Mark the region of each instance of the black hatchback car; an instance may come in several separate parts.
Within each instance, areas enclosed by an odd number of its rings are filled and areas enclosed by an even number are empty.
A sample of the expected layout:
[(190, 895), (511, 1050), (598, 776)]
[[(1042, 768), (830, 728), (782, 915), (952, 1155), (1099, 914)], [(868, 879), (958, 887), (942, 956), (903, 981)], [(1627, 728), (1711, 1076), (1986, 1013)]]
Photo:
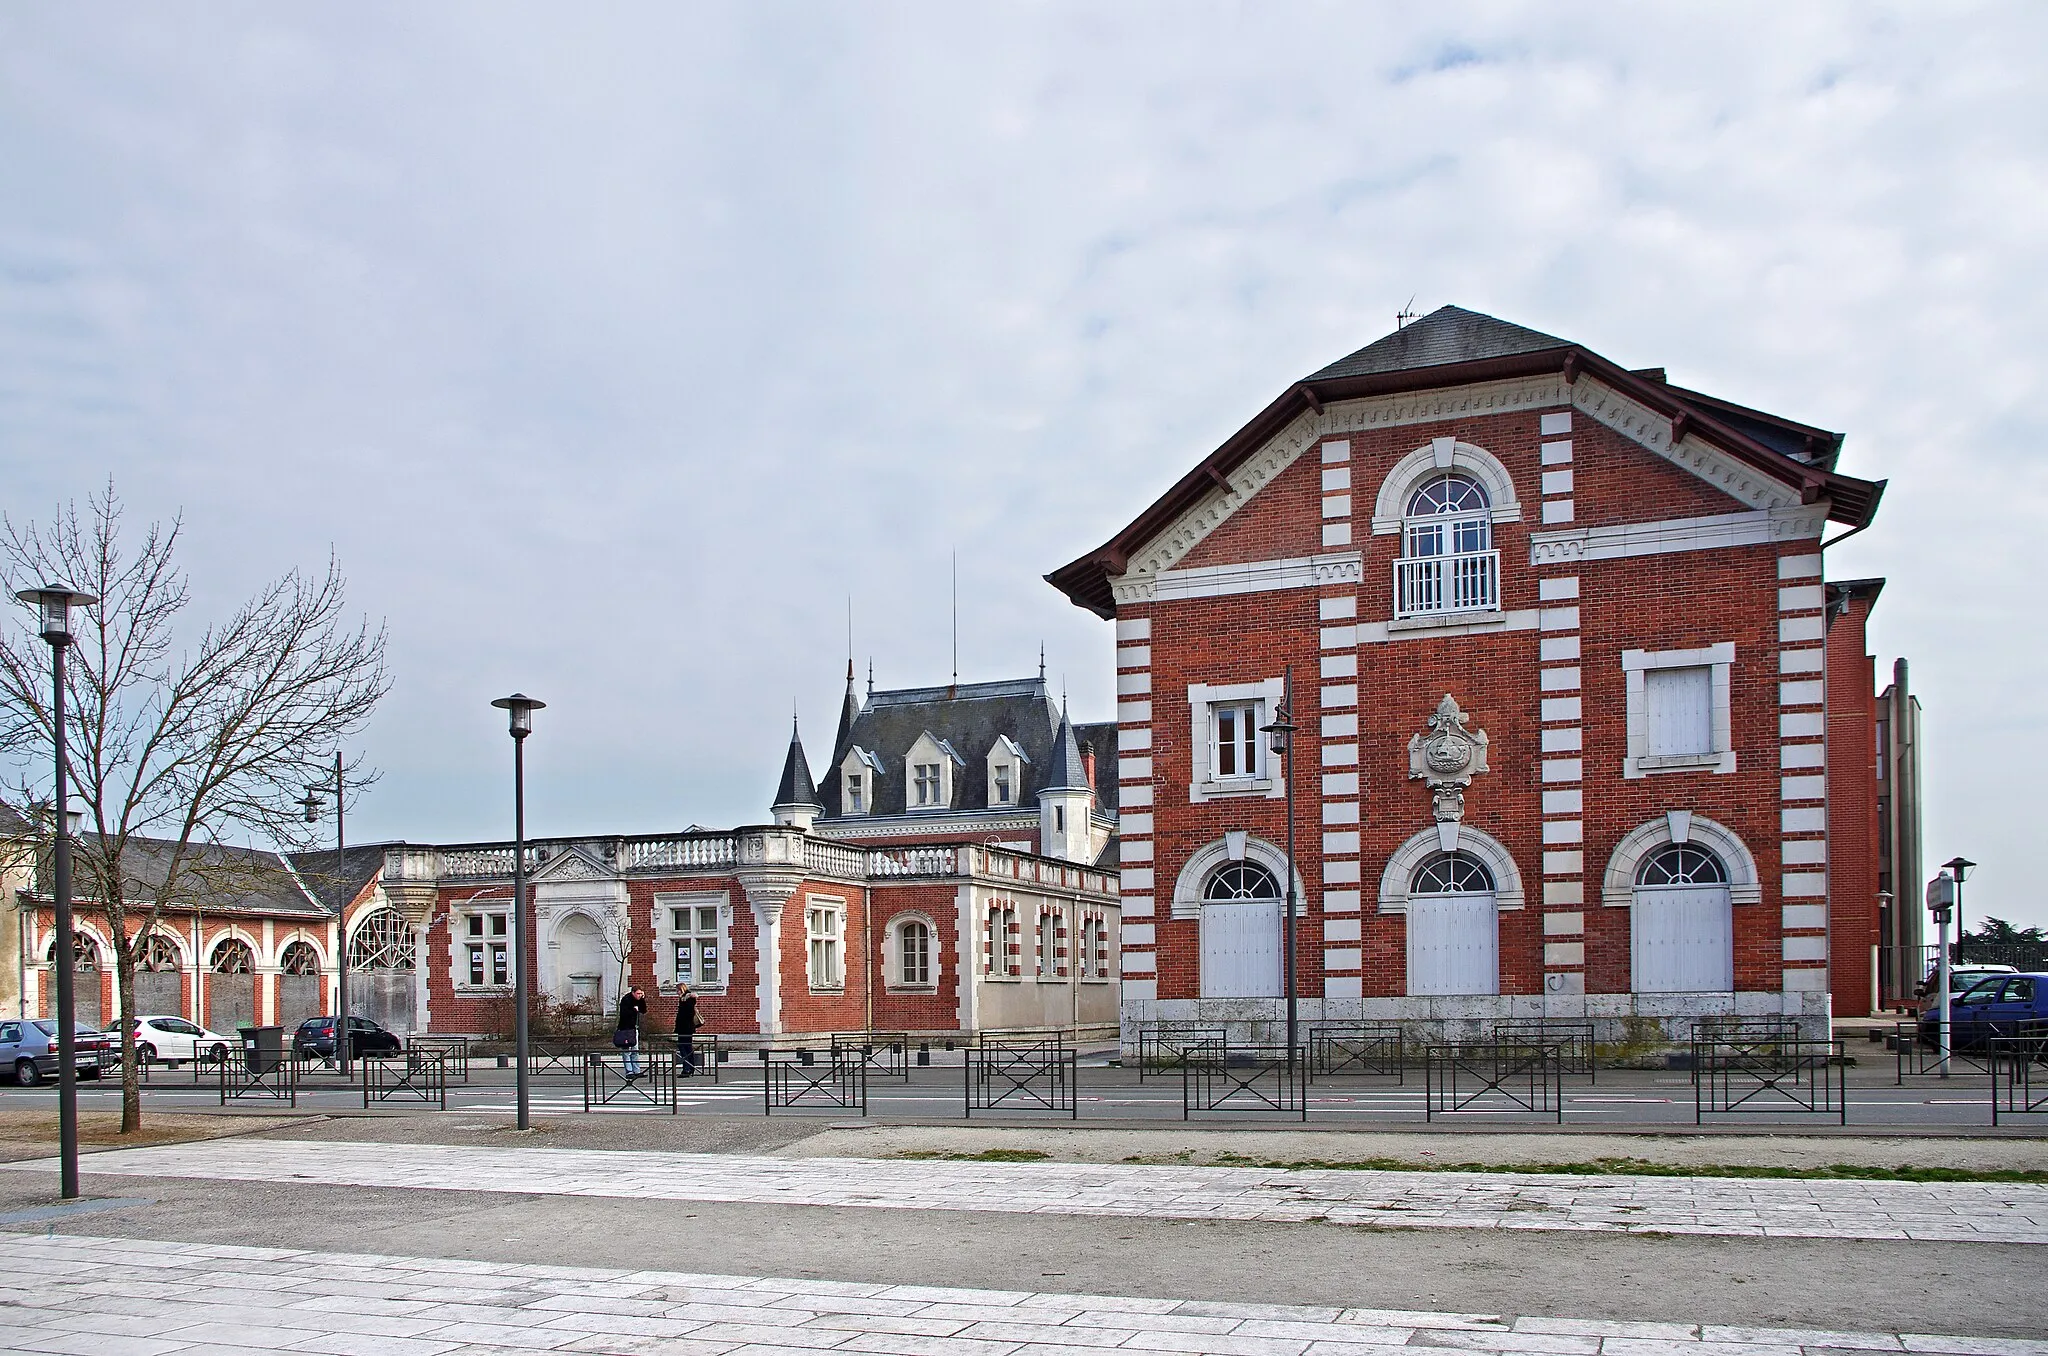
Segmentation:
[[(399, 1036), (369, 1019), (352, 1017), (348, 1019), (351, 1058), (400, 1053), (404, 1046)], [(327, 1016), (306, 1019), (293, 1035), (293, 1050), (301, 1057), (331, 1060), (335, 1053), (335, 1017)]]

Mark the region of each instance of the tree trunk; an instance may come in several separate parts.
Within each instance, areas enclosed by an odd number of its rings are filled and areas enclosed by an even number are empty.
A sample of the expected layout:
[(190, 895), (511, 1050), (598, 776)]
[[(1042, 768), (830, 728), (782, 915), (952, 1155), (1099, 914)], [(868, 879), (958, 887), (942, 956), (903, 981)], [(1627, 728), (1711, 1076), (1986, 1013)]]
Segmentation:
[(135, 962), (132, 943), (124, 945), (120, 939), (114, 945), (122, 1056), (122, 1118), (121, 1131), (123, 1135), (138, 1133), (141, 1129), (140, 1071), (135, 1058), (135, 1025), (131, 1017), (135, 1012)]

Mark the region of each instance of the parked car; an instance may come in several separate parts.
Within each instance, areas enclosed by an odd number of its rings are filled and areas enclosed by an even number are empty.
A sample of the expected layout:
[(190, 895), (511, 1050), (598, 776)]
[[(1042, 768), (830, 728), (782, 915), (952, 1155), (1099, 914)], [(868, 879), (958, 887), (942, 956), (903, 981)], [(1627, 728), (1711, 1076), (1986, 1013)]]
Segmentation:
[(146, 1063), (160, 1060), (171, 1064), (198, 1059), (219, 1062), (238, 1046), (237, 1038), (215, 1032), (177, 1016), (139, 1016), (133, 1023), (137, 1059)]
[[(1952, 963), (1950, 967), (1950, 984), (1952, 996), (1962, 992), (1987, 976), (2006, 975), (2016, 972), (2015, 967), (2008, 964), (1973, 962), (1969, 963)], [(1937, 965), (1930, 968), (1916, 990), (1916, 997), (1931, 998), (1938, 994), (1940, 982), (1939, 969)]]
[[(2021, 1022), (2048, 1021), (2048, 972), (1987, 974), (1978, 978), (1965, 990), (1952, 993), (1950, 1012), (1952, 1049), (1967, 1049), (1983, 1046), (1991, 1035), (2016, 1033)], [(1938, 1003), (1921, 1015), (1920, 1036), (1924, 1043), (1938, 1044)]]
[[(404, 1044), (397, 1035), (370, 1019), (349, 1017), (351, 1058), (400, 1053)], [(335, 1053), (335, 1017), (327, 1016), (307, 1019), (297, 1029), (293, 1037), (293, 1051), (300, 1056), (331, 1060)]]
[[(58, 1074), (59, 1057), (56, 1021), (49, 1019), (0, 1021), (0, 1068), (11, 1070), (16, 1084), (30, 1087)], [(74, 1065), (78, 1078), (99, 1078), (102, 1071), (119, 1067), (119, 1049), (108, 1033), (74, 1024)]]

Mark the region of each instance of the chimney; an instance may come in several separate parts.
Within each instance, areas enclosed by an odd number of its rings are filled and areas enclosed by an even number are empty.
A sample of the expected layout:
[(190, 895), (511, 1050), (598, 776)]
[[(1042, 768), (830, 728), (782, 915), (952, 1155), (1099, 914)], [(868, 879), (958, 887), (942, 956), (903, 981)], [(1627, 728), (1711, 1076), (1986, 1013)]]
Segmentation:
[(1092, 747), (1084, 747), (1082, 754), (1082, 765), (1089, 787), (1094, 790), (1097, 786), (1096, 775), (1096, 758)]

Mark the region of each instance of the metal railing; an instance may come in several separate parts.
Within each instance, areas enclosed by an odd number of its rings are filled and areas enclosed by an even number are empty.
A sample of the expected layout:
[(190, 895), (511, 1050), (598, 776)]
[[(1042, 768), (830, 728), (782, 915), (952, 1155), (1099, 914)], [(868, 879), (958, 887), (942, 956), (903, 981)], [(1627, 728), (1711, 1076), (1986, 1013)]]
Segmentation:
[(1513, 1039), (1429, 1045), (1425, 1051), (1425, 1120), (1432, 1121), (1439, 1115), (1546, 1116), (1561, 1124), (1563, 1107), (1563, 1048), (1559, 1043)]
[(792, 1052), (764, 1051), (763, 1090), (763, 1115), (772, 1115), (777, 1108), (791, 1109), (809, 1106), (855, 1111), (864, 1116), (868, 1106), (868, 1064), (860, 1058), (829, 1058), (821, 1063), (809, 1058), (810, 1051), (799, 1052), (804, 1058), (788, 1058)]
[(1183, 1066), (1189, 1049), (1197, 1046), (1228, 1043), (1228, 1027), (1221, 1023), (1162, 1021), (1148, 1021), (1139, 1024), (1137, 1069), (1140, 1080), (1177, 1070)]
[(582, 1066), (582, 1108), (586, 1113), (597, 1107), (622, 1103), (629, 1106), (645, 1106), (675, 1114), (679, 1112), (677, 1061), (673, 1054), (661, 1052), (638, 1052), (638, 1073), (627, 1073), (625, 1052), (588, 1054)]
[(1402, 557), (1393, 562), (1396, 609), (1397, 618), (1454, 612), (1498, 610), (1499, 551), (1489, 550), (1432, 556)]
[(1696, 1125), (1710, 1114), (1749, 1113), (1807, 1114), (1831, 1116), (1846, 1125), (1846, 1061), (1842, 1042), (1758, 1036), (1735, 1036), (1695, 1040), (1692, 1046)]
[(2034, 1022), (2026, 1033), (1993, 1037), (1988, 1044), (1992, 1080), (1992, 1123), (1999, 1126), (2002, 1117), (2048, 1113), (2048, 1022)]
[(1526, 1041), (1541, 1044), (1554, 1044), (1559, 1047), (1563, 1073), (1568, 1076), (1583, 1075), (1591, 1082), (1597, 1082), (1597, 1054), (1594, 1022), (1543, 1018), (1495, 1022), (1488, 1027), (1490, 1037), (1499, 1041)]
[(993, 1110), (1066, 1112), (1070, 1119), (1078, 1119), (1078, 1049), (1067, 1046), (1060, 1036), (1024, 1041), (983, 1038), (965, 1050), (963, 1115), (970, 1118), (976, 1109)]
[(398, 1056), (366, 1056), (357, 1060), (361, 1072), (362, 1104), (367, 1109), (373, 1102), (414, 1101), (433, 1104), (446, 1111), (449, 1074), (449, 1058), (442, 1050), (409, 1050)]
[(907, 1082), (910, 1077), (910, 1037), (908, 1033), (894, 1032), (856, 1032), (852, 1033), (833, 1033), (830, 1037), (830, 1057), (834, 1060), (857, 1059), (866, 1064), (872, 1077), (899, 1079)]
[(1197, 1112), (1282, 1113), (1307, 1121), (1307, 1061), (1296, 1052), (1293, 1058), (1285, 1047), (1202, 1044), (1189, 1048), (1181, 1064), (1184, 1121)]
[(448, 1077), (465, 1083), (469, 1082), (470, 1040), (467, 1036), (445, 1035), (410, 1035), (406, 1038), (405, 1047), (407, 1053), (439, 1053), (444, 1059)]
[(1404, 1029), (1399, 1023), (1316, 1022), (1308, 1028), (1307, 1069), (1308, 1079), (1348, 1076), (1391, 1077), (1398, 1083), (1405, 1082), (1406, 1042)]
[(234, 1056), (215, 1065), (218, 1072), (220, 1105), (239, 1100), (278, 1100), (296, 1107), (302, 1061), (287, 1056), (266, 1068), (240, 1058), (240, 1052), (235, 1052)]

